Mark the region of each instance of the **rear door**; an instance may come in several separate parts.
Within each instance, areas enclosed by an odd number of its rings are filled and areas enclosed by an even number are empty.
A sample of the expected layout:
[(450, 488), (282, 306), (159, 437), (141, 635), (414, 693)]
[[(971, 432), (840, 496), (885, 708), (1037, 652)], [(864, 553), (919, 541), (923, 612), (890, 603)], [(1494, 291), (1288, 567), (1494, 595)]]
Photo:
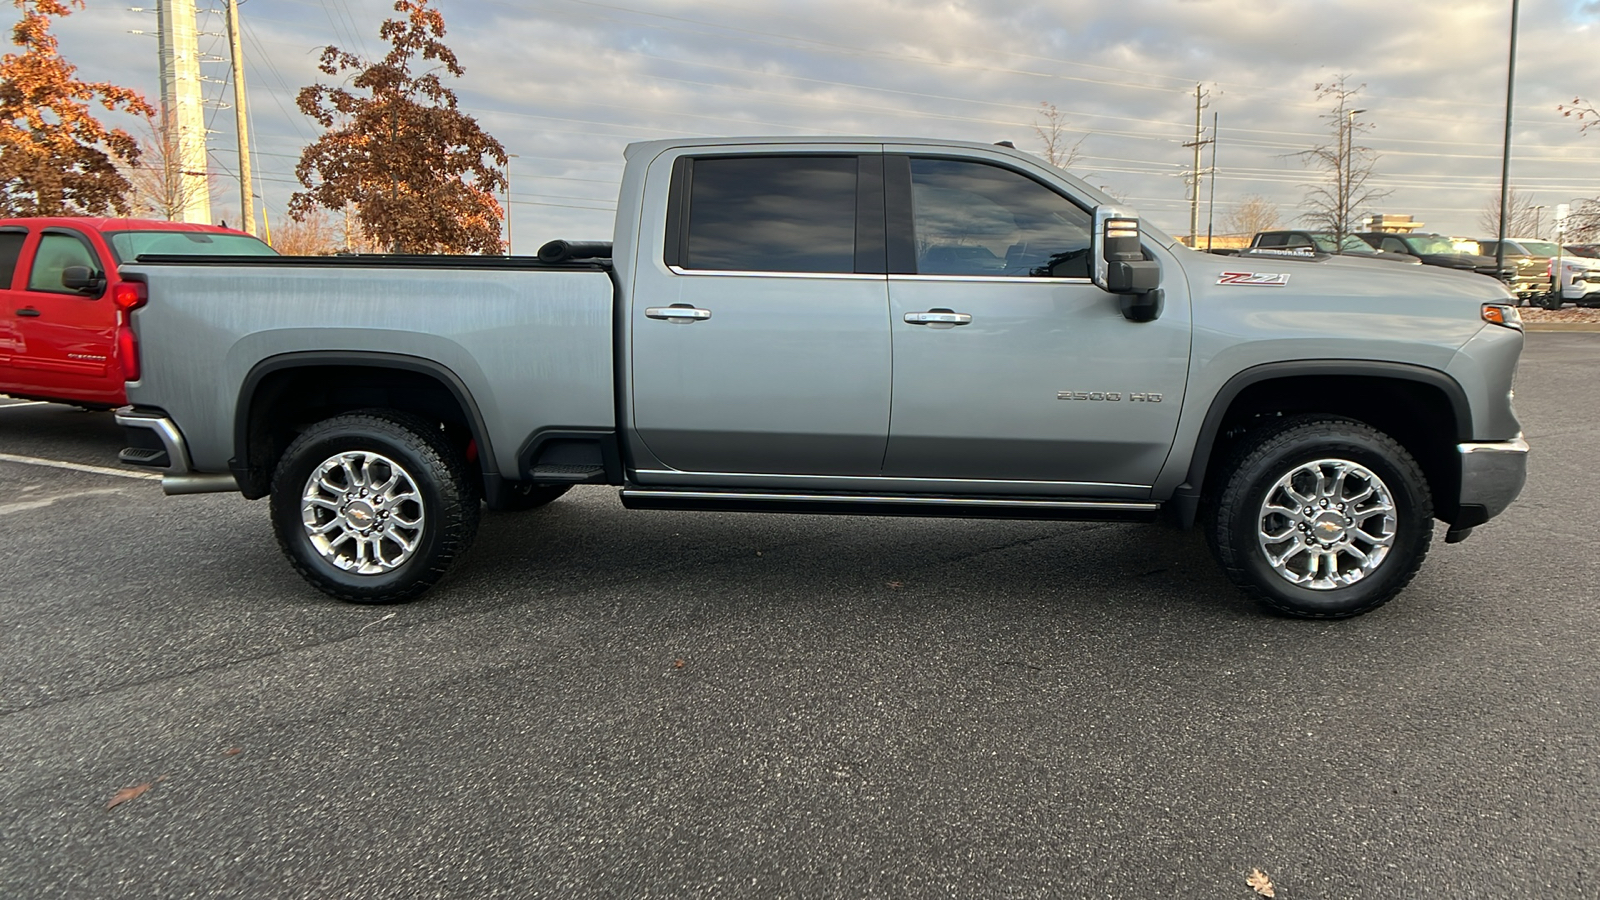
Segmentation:
[(672, 170), (665, 235), (659, 244), (641, 242), (630, 309), (632, 438), (640, 483), (683, 483), (683, 473), (765, 476), (869, 476), (880, 472), (888, 430), (890, 393), (890, 344), (883, 242), (881, 154), (851, 149), (816, 153), (757, 152), (731, 155), (725, 147), (715, 154), (656, 161)]
[(1190, 342), (1189, 302), (1183, 275), (1169, 260), (1163, 283), (1167, 296), (1164, 315), (1152, 322), (1133, 322), (1121, 316), (1119, 299), (1089, 282), (1090, 209), (1035, 174), (981, 159), (919, 156), (910, 148), (907, 156), (885, 156), (893, 349), (893, 413), (883, 475), (893, 477), (958, 481), (974, 492), (1030, 490), (1052, 494), (1143, 498), (1171, 449), (1186, 381)]
[(21, 338), (17, 325), (18, 313), (25, 301), (12, 290), (28, 235), (27, 228), (9, 226), (0, 228), (0, 389), (11, 380), (11, 362), (19, 347)]
[(22, 277), (22, 290), (12, 292), (16, 327), (21, 338), (11, 361), (21, 380), (33, 382), (46, 395), (97, 402), (115, 402), (120, 395), (120, 386), (113, 377), (112, 350), (115, 338), (116, 314), (104, 289), (88, 295), (62, 286), (62, 274), (67, 267), (82, 266), (103, 274), (109, 269), (86, 235), (73, 229), (53, 227), (44, 229), (28, 254), (26, 272)]

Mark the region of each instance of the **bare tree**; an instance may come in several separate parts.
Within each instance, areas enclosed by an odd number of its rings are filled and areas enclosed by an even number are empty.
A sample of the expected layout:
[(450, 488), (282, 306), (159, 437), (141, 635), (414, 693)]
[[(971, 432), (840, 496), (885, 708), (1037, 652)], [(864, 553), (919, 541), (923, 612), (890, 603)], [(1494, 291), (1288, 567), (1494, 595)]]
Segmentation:
[(1223, 231), (1227, 234), (1240, 234), (1248, 236), (1276, 228), (1281, 222), (1278, 206), (1260, 195), (1247, 195), (1229, 209), (1223, 220)]
[(1041, 100), (1040, 109), (1036, 114), (1033, 130), (1044, 146), (1043, 156), (1050, 165), (1063, 169), (1067, 169), (1074, 165), (1080, 153), (1081, 146), (1085, 138), (1081, 137), (1076, 141), (1069, 144), (1065, 132), (1066, 121), (1055, 105)]
[(122, 172), (132, 186), (129, 198), (131, 210), (136, 214), (173, 221), (180, 219), (196, 189), (193, 180), (185, 177), (176, 129), (171, 126), (163, 113), (145, 116), (144, 133), (138, 138), (139, 156), (137, 162), (124, 168)]
[(284, 255), (299, 256), (325, 256), (334, 254), (341, 249), (339, 229), (334, 226), (325, 212), (319, 209), (310, 209), (299, 219), (291, 218), (283, 222), (273, 235), (273, 248)]
[(1297, 154), (1310, 165), (1324, 172), (1324, 182), (1309, 186), (1304, 202), (1308, 211), (1301, 216), (1302, 220), (1316, 229), (1333, 233), (1337, 242), (1342, 242), (1343, 236), (1355, 230), (1357, 211), (1388, 195), (1390, 191), (1375, 190), (1370, 185), (1378, 155), (1370, 148), (1358, 143), (1360, 134), (1371, 130), (1372, 124), (1357, 118), (1365, 109), (1356, 108), (1356, 97), (1365, 84), (1349, 88), (1346, 75), (1339, 75), (1334, 81), (1315, 85), (1318, 100), (1334, 100), (1330, 112), (1320, 116), (1329, 123), (1332, 141)]
[[(1530, 196), (1511, 188), (1507, 195), (1507, 225), (1505, 233), (1507, 237), (1538, 237), (1539, 216)], [(1480, 211), (1478, 223), (1487, 236), (1497, 236), (1500, 231), (1500, 195), (1497, 190), (1489, 196)]]
[(1564, 239), (1576, 243), (1592, 243), (1600, 240), (1600, 199), (1583, 199), (1575, 202), (1567, 219)]

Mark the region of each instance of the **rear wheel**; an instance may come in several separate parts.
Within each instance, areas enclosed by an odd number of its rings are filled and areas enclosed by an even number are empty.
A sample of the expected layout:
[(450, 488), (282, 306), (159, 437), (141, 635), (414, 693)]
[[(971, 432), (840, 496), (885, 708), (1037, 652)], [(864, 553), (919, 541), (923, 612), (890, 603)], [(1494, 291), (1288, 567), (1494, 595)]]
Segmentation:
[(311, 426), (290, 444), (276, 468), (271, 491), (272, 520), (280, 546), (295, 569), (314, 586), (335, 598), (356, 603), (390, 603), (411, 600), (436, 584), (471, 543), (479, 521), (479, 495), (462, 454), (448, 442), (437, 427), (418, 417), (393, 411), (371, 410), (334, 417)]
[(1230, 579), (1252, 597), (1285, 614), (1307, 618), (1340, 618), (1364, 614), (1393, 598), (1416, 575), (1433, 537), (1431, 496), (1424, 475), (1410, 454), (1387, 434), (1346, 418), (1292, 417), (1262, 431), (1234, 457), (1216, 501), (1208, 533), (1213, 552)]

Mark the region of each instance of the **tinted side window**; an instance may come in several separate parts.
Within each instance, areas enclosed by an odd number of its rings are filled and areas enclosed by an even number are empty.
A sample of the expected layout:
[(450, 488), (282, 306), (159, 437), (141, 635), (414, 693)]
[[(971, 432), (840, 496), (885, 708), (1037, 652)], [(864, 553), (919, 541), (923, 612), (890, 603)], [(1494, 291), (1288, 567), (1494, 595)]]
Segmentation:
[(701, 270), (845, 273), (855, 272), (857, 157), (764, 156), (747, 158), (698, 159), (693, 162), (684, 268)]
[(0, 290), (10, 289), (22, 248), (27, 236), (25, 232), (0, 232)]
[(1281, 247), (1285, 245), (1287, 241), (1287, 235), (1280, 233), (1267, 233), (1258, 236), (1257, 242), (1255, 246), (1264, 248)]
[(96, 271), (100, 268), (89, 248), (80, 240), (67, 234), (42, 234), (30, 273), (28, 285), (29, 290), (76, 294), (62, 285), (62, 272), (70, 266), (85, 266)]
[(1408, 248), (1401, 240), (1394, 238), (1383, 238), (1381, 248), (1384, 251), (1405, 254), (1409, 252)]
[(1060, 277), (1088, 277), (1088, 252), (1092, 223), (1089, 213), (1037, 181), (1006, 168), (970, 161), (913, 158), (911, 162), (913, 223), (918, 274)]

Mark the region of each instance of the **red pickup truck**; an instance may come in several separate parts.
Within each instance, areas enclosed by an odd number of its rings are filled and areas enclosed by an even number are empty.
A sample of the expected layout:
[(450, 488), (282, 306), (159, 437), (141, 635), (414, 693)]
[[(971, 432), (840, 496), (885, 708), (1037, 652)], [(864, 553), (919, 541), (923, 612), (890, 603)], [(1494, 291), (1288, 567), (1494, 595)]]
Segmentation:
[(0, 220), (0, 392), (21, 398), (66, 402), (90, 408), (111, 408), (126, 404), (124, 381), (138, 379), (138, 350), (135, 335), (127, 326), (128, 312), (143, 302), (142, 285), (120, 281), (117, 267), (142, 255), (274, 255), (269, 245), (243, 232), (210, 225), (119, 218), (45, 217)]

